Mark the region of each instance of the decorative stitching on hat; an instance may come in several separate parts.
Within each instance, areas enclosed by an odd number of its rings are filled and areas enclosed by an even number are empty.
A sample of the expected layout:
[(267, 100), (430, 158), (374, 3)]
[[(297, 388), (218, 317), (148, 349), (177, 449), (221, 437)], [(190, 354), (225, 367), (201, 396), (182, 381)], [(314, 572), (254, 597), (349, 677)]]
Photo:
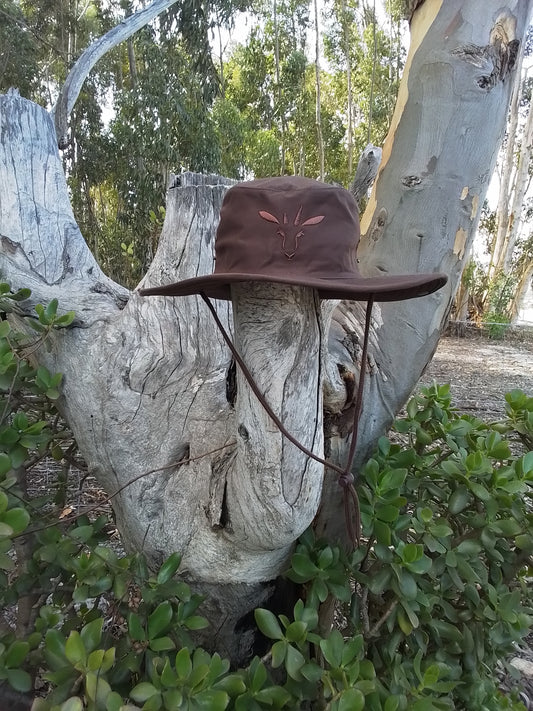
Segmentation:
[[(288, 259), (293, 258), (299, 246), (301, 238), (304, 236), (304, 229), (299, 229), (294, 236), (289, 232), (287, 235), (287, 230), (280, 227), (275, 233), (282, 239), (281, 249)], [(319, 224), (325, 217), (325, 215), (319, 215), (308, 218), (301, 223), (301, 215), (303, 206), (300, 206), (293, 223), (291, 227), (302, 227)], [(260, 210), (258, 214), (263, 219), (268, 222), (274, 223), (278, 225), (288, 225), (287, 213), (283, 213), (283, 218), (282, 222), (272, 214), (266, 211)], [(292, 237), (292, 244), (286, 247), (287, 240), (291, 240)]]

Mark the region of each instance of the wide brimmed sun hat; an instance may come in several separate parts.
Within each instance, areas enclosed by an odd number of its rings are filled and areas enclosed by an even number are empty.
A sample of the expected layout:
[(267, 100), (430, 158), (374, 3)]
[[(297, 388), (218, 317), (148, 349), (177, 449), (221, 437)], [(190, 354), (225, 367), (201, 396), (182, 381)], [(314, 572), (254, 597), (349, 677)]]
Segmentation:
[(215, 273), (160, 286), (140, 290), (141, 295), (183, 296), (202, 293), (210, 297), (227, 300), (231, 298), (231, 284), (248, 281), (281, 283), (315, 288), (322, 299), (339, 299), (392, 301), (415, 298), (435, 292), (447, 282), (447, 275), (440, 273), (393, 275), (365, 278), (359, 272), (356, 255), (360, 234), (357, 203), (351, 193), (344, 188), (301, 177), (286, 176), (241, 182), (228, 190), (223, 201), (215, 243)]

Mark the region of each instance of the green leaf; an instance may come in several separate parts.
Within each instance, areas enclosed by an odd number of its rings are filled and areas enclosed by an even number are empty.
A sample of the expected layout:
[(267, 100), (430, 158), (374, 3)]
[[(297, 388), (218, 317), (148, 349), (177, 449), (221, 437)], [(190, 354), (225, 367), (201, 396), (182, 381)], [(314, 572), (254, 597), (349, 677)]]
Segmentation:
[(4, 452), (0, 452), (0, 476), (4, 476), (6, 474), (11, 470), (12, 464), (10, 456)]
[(333, 561), (333, 552), (330, 546), (326, 546), (320, 553), (318, 559), (318, 566), (321, 570), (325, 570), (330, 566)]
[(113, 691), (108, 696), (106, 700), (106, 711), (121, 711), (121, 707), (126, 710), (128, 708), (125, 706), (123, 706), (123, 699), (118, 693)]
[(307, 630), (307, 625), (303, 622), (299, 621), (295, 621), (290, 624), (285, 632), (285, 636), (288, 641), (297, 643), (304, 640), (306, 636)]
[(522, 471), (526, 474), (533, 471), (533, 451), (528, 451), (523, 457), (521, 461), (522, 467)]
[(79, 633), (75, 630), (73, 630), (67, 639), (65, 646), (65, 654), (69, 662), (74, 666), (82, 663), (84, 664), (87, 658), (87, 653), (83, 642)]
[(162, 565), (157, 576), (157, 583), (161, 585), (167, 582), (174, 576), (178, 569), (181, 562), (181, 556), (179, 553), (175, 552), (168, 557), (166, 561)]
[[(183, 701), (183, 696), (182, 692), (178, 689), (169, 689), (171, 690), (164, 691), (162, 695), (164, 704), (163, 708), (168, 709), (181, 709)], [(123, 707), (118, 711), (128, 711), (127, 707)]]
[(116, 649), (113, 647), (107, 650), (99, 649), (95, 650), (89, 654), (87, 662), (87, 669), (90, 671), (99, 671), (100, 673), (104, 673), (110, 669), (114, 662)]
[(230, 674), (217, 681), (214, 687), (228, 693), (230, 697), (235, 697), (241, 694), (245, 693), (247, 687), (242, 678), (239, 674), (236, 673)]
[(342, 658), (344, 646), (344, 641), (342, 635), (338, 629), (333, 629), (328, 638), (320, 640), (320, 648), (325, 659), (332, 668), (339, 668), (342, 663)]
[(432, 509), (426, 507), (426, 508), (419, 509), (418, 514), (419, 517), (421, 521), (425, 523), (429, 523), (433, 518), (433, 513)]
[(176, 646), (172, 639), (166, 635), (162, 637), (158, 637), (150, 640), (150, 649), (155, 652), (158, 652), (174, 650)]
[(277, 686), (272, 686), (261, 690), (255, 694), (255, 699), (260, 703), (265, 704), (270, 707), (279, 708), (286, 707), (291, 700), (291, 696), (283, 687)]
[(32, 680), (30, 674), (24, 670), (20, 669), (7, 669), (5, 672), (7, 679), (12, 688), (22, 693), (25, 693), (30, 691), (32, 687)]
[(424, 555), (419, 559), (412, 563), (406, 564), (406, 568), (410, 571), (418, 575), (424, 575), (430, 571), (432, 567), (432, 560), (428, 556)]
[(300, 669), (305, 665), (305, 659), (301, 652), (291, 645), (288, 645), (286, 652), (285, 666), (289, 676), (297, 682), (301, 679)]
[(80, 632), (80, 636), (87, 651), (90, 652), (96, 649), (99, 645), (101, 641), (103, 622), (103, 618), (99, 617), (85, 625)]
[(69, 311), (57, 318), (56, 318), (54, 323), (55, 327), (66, 327), (72, 323), (75, 317), (75, 311)]
[(417, 402), (415, 398), (413, 398), (407, 403), (406, 410), (408, 415), (410, 419), (414, 419), (418, 411), (418, 406)]
[(84, 543), (90, 540), (94, 532), (92, 525), (88, 524), (89, 525), (80, 525), (71, 530), (70, 535), (76, 539)]
[(401, 600), (401, 605), (406, 613), (408, 617), (410, 623), (413, 629), (417, 629), (420, 623), (418, 617), (414, 611), (406, 600)]
[(2, 522), (0, 522), (0, 539), (3, 538), (10, 538), (14, 533), (13, 529), (8, 525)]
[(173, 609), (171, 604), (167, 599), (159, 604), (153, 612), (149, 615), (147, 627), (148, 633), (148, 638), (152, 640), (168, 629), (173, 616)]
[(105, 708), (106, 700), (111, 692), (110, 684), (100, 675), (92, 671), (87, 673), (85, 683), (87, 695), (91, 701), (95, 703), (97, 708)]
[(261, 608), (257, 608), (254, 613), (256, 623), (260, 631), (267, 637), (271, 639), (281, 640), (284, 636), (276, 616), (269, 610)]
[(192, 663), (189, 650), (185, 646), (177, 653), (175, 661), (175, 666), (178, 677), (183, 680), (188, 679), (191, 673), (192, 669)]
[(466, 539), (457, 546), (455, 550), (462, 555), (471, 556), (477, 556), (482, 549), (482, 545), (479, 541), (471, 539)]
[(60, 711), (83, 711), (83, 704), (82, 700), (78, 697), (71, 697), (63, 702), (60, 707)]
[(375, 508), (375, 512), (376, 516), (380, 521), (388, 523), (392, 523), (396, 521), (399, 515), (399, 507), (392, 505), (377, 505)]
[(351, 688), (342, 692), (338, 705), (338, 711), (363, 711), (365, 704), (365, 697), (359, 689)]
[(130, 613), (128, 616), (128, 631), (131, 638), (136, 641), (146, 641), (147, 637), (144, 629), (141, 622), (139, 615), (135, 613)]
[(407, 469), (396, 469), (392, 470), (386, 471), (380, 480), (379, 487), (381, 493), (392, 490), (401, 488), (405, 480), (407, 473)]
[(301, 675), (313, 684), (317, 684), (320, 680), (322, 678), (323, 672), (322, 668), (315, 662), (310, 662), (305, 664), (304, 664), (300, 670)]
[(407, 600), (413, 600), (417, 597), (418, 587), (416, 581), (410, 573), (403, 569), (400, 569), (398, 574), (399, 580), (399, 587), (402, 594)]
[(449, 525), (445, 522), (440, 521), (429, 525), (429, 530), (432, 535), (436, 538), (444, 538), (453, 534), (453, 531)]
[(406, 563), (412, 563), (421, 558), (423, 554), (423, 546), (419, 544), (407, 543), (400, 549), (400, 553), (402, 560)]
[(250, 666), (250, 672), (252, 676), (251, 681), (250, 689), (254, 692), (259, 691), (263, 687), (266, 682), (268, 677), (266, 669), (264, 664), (256, 657), (252, 662)]
[(272, 661), (272, 667), (276, 668), (282, 665), (285, 660), (288, 644), (285, 640), (281, 639), (274, 643), (271, 649)]
[(133, 700), (141, 703), (145, 702), (153, 696), (158, 694), (158, 690), (151, 683), (147, 682), (141, 682), (134, 687), (130, 692), (129, 695)]
[(63, 666), (67, 660), (65, 654), (65, 640), (62, 634), (56, 629), (49, 629), (46, 634), (45, 639), (45, 655), (53, 670)]
[(390, 567), (384, 567), (379, 569), (378, 569), (376, 573), (372, 575), (368, 581), (368, 588), (372, 593), (376, 595), (380, 595), (389, 585), (391, 577), (391, 571)]
[(465, 486), (460, 486), (452, 493), (448, 501), (448, 508), (450, 512), (455, 515), (461, 512), (470, 504), (471, 500), (471, 494)]
[(19, 667), (25, 658), (29, 651), (29, 644), (25, 641), (14, 641), (9, 647), (4, 658), (4, 665), (9, 668)]
[(529, 534), (522, 534), (515, 537), (515, 543), (518, 548), (527, 552), (533, 552), (533, 535)]
[(486, 502), (490, 500), (491, 496), (488, 490), (483, 485), (476, 482), (469, 481), (469, 487), (473, 494), (482, 501)]
[(204, 629), (210, 625), (207, 619), (201, 616), (193, 615), (188, 617), (184, 620), (184, 624), (188, 629), (193, 630), (197, 630)]
[(432, 664), (425, 670), (422, 683), (425, 688), (430, 688), (438, 681), (440, 674), (439, 668), (436, 664)]
[(297, 575), (302, 578), (302, 582), (310, 580), (316, 576), (319, 572), (319, 568), (314, 564), (308, 556), (296, 553), (292, 556), (291, 563), (292, 568)]
[(522, 531), (522, 526), (514, 519), (500, 519), (489, 525), (490, 529), (496, 533), (506, 537), (511, 537), (520, 534)]
[(198, 708), (207, 711), (223, 711), (226, 709), (229, 702), (229, 697), (226, 692), (218, 690), (208, 689), (195, 696), (195, 703)]
[(377, 519), (373, 520), (373, 532), (377, 542), (382, 545), (386, 547), (391, 546), (391, 529), (389, 525)]

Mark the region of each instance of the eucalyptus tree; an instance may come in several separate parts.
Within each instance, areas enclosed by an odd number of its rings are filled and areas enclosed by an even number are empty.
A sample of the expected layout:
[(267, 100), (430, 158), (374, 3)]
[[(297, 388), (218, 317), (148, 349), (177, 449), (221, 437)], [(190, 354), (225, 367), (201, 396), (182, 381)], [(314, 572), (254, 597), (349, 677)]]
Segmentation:
[(16, 86), (24, 97), (34, 98), (38, 87), (40, 74), (38, 69), (39, 47), (38, 40), (27, 27), (26, 19), (19, 4), (13, 0), (0, 0), (0, 91), (6, 92), (10, 86)]
[[(395, 69), (401, 64), (402, 47), (398, 45), (395, 35), (388, 35), (384, 27), (379, 26), (373, 7), (368, 7), (359, 0), (328, 0), (326, 4), (327, 21), (325, 25), (324, 40), (325, 53), (333, 74), (333, 83), (337, 105), (343, 107), (343, 120), (345, 125), (347, 150), (344, 174), (344, 182), (348, 181), (353, 172), (353, 153), (359, 154), (367, 143), (381, 145), (388, 129), (397, 94), (399, 75)], [(389, 21), (399, 21), (397, 13), (389, 16)]]

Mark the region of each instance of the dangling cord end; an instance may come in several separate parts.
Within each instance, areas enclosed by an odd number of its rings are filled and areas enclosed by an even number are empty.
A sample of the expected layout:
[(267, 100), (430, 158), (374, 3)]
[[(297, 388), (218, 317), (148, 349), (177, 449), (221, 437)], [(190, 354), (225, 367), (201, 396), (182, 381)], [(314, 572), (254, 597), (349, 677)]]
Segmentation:
[[(360, 534), (361, 528), (360, 513), (360, 509), (358, 496), (354, 486), (354, 476), (350, 473), (346, 473), (339, 476), (338, 481), (343, 490), (344, 511), (346, 527), (348, 535), (354, 549), (358, 547), (360, 543)], [(353, 516), (351, 510), (353, 507)]]
[[(354, 484), (354, 477), (351, 472), (357, 444), (359, 423), (362, 407), (366, 366), (372, 309), (374, 300), (372, 296), (367, 304), (364, 335), (361, 359), (361, 364), (358, 388), (354, 408), (354, 417), (351, 441), (344, 473), (339, 476), (338, 483), (343, 489), (345, 519), (348, 535), (355, 549), (360, 544), (361, 524), (359, 499)], [(353, 517), (350, 510), (351, 503), (353, 507)]]

